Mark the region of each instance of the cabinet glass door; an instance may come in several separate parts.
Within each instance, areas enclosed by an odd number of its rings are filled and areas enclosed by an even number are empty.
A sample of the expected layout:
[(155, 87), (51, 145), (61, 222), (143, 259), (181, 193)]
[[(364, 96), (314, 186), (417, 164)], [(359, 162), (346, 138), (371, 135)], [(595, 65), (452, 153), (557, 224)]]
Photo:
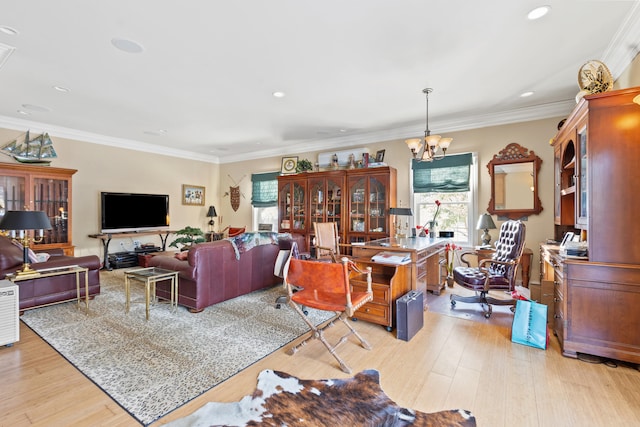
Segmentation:
[(367, 208), (365, 203), (366, 201), (366, 178), (360, 178), (354, 182), (350, 182), (349, 192), (350, 202), (349, 228), (350, 232), (364, 233), (366, 229), (366, 218)]
[(4, 215), (6, 211), (15, 210), (24, 210), (26, 206), (25, 187), (26, 180), (24, 177), (16, 176), (2, 176), (0, 179), (0, 215)]
[(69, 197), (69, 182), (66, 180), (46, 178), (34, 178), (33, 181), (32, 197), (33, 201), (33, 210), (40, 211), (44, 211), (48, 216), (53, 229), (45, 231), (44, 239), (40, 244), (63, 243), (69, 242), (68, 227)]
[(578, 162), (577, 169), (579, 172), (576, 192), (577, 196), (577, 215), (576, 224), (586, 227), (588, 222), (588, 155), (587, 132), (586, 126), (578, 131), (578, 154), (577, 158)]
[(386, 200), (386, 185), (375, 177), (369, 177), (369, 195), (368, 200), (369, 204), (368, 215), (368, 232), (375, 233), (388, 233), (386, 217), (388, 212)]

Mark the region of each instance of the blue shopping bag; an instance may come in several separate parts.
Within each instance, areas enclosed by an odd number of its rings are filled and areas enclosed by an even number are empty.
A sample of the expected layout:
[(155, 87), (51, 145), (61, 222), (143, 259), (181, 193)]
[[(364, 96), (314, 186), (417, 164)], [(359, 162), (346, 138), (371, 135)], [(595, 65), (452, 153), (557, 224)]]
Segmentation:
[(537, 348), (546, 349), (547, 343), (547, 306), (530, 300), (517, 300), (515, 312), (512, 325), (512, 333), (511, 338), (512, 342)]

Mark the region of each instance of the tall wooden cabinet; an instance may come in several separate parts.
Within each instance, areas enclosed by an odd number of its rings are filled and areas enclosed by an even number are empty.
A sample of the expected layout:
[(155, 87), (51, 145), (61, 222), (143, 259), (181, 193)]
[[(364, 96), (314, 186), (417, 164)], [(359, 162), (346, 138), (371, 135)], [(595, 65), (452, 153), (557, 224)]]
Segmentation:
[(637, 219), (640, 208), (640, 199), (636, 195), (640, 189), (640, 115), (640, 106), (632, 101), (640, 92), (640, 87), (586, 96), (576, 107), (558, 133), (554, 142), (556, 188), (555, 205), (556, 239), (565, 230), (585, 231), (588, 244), (588, 260), (559, 259), (554, 267), (556, 290), (555, 331), (559, 338), (565, 355), (572, 356), (583, 353), (640, 363), (640, 243), (640, 230)]
[(279, 176), (278, 183), (279, 231), (306, 235), (307, 247), (311, 247), (314, 222), (337, 222), (341, 243), (364, 242), (390, 236), (391, 222), (388, 209), (396, 206), (396, 169), (388, 167), (358, 169), (315, 172)]
[(51, 221), (52, 229), (46, 230), (42, 242), (34, 244), (34, 248), (44, 250), (52, 248), (62, 248), (66, 255), (73, 255), (74, 249), (72, 242), (71, 216), (72, 210), (71, 202), (72, 198), (72, 177), (76, 170), (42, 166), (6, 163), (0, 163), (0, 216), (10, 210), (27, 210), (44, 211)]

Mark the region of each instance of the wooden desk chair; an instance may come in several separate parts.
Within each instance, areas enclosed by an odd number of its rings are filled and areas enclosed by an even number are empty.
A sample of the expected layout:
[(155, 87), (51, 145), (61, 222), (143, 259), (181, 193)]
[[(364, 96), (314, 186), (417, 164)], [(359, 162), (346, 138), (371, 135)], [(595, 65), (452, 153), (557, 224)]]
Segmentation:
[(515, 287), (515, 280), (518, 267), (524, 248), (525, 243), (526, 227), (521, 221), (508, 220), (502, 224), (499, 237), (495, 245), (496, 249), (491, 258), (479, 260), (478, 267), (456, 267), (453, 271), (454, 281), (462, 287), (475, 291), (476, 295), (466, 297), (458, 295), (451, 295), (450, 300), (452, 308), (459, 302), (472, 303), (480, 303), (485, 309), (485, 317), (489, 318), (492, 313), (492, 305), (510, 305), (513, 312), (515, 309), (516, 299), (499, 299), (488, 296), (489, 290), (502, 290), (513, 291)]
[[(371, 266), (365, 271), (360, 270), (353, 262), (344, 257), (340, 263), (333, 263), (303, 260), (290, 257), (284, 273), (284, 278), (289, 298), (289, 303), (311, 329), (309, 335), (299, 343), (291, 348), (289, 353), (293, 354), (308, 341), (315, 338), (319, 339), (338, 362), (342, 371), (351, 374), (351, 370), (336, 352), (337, 347), (346, 341), (349, 335), (355, 335), (365, 349), (371, 349), (369, 343), (355, 331), (348, 321), (358, 309), (373, 298), (371, 282)], [(331, 345), (324, 336), (324, 330), (332, 325), (339, 318), (349, 330), (335, 345)], [(304, 312), (304, 307), (309, 307), (319, 310), (335, 312), (335, 316), (321, 326), (317, 326), (307, 318)], [(367, 292), (352, 292), (349, 280), (351, 270), (367, 276)]]
[(325, 222), (327, 223), (313, 222), (315, 238), (315, 253), (317, 259), (330, 259), (337, 264), (340, 253), (339, 236), (336, 222)]

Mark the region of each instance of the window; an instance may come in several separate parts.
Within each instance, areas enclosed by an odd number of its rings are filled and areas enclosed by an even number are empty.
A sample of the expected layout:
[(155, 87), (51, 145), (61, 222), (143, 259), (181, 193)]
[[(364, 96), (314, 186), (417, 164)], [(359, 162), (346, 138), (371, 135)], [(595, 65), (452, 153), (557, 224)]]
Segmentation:
[(441, 160), (432, 162), (418, 162), (412, 159), (411, 172), (411, 178), (414, 218), (414, 225), (424, 226), (433, 219), (436, 209), (436, 200), (440, 201), (441, 205), (437, 220), (439, 231), (454, 231), (454, 240), (460, 244), (474, 245), (476, 238), (475, 227), (477, 191), (477, 153), (469, 153), (468, 154), (450, 155)]
[(258, 230), (258, 224), (273, 224), (273, 230), (277, 230), (278, 214), (277, 202), (278, 192), (278, 187), (277, 178), (280, 172), (269, 172), (271, 173), (252, 174), (252, 196), (251, 201), (253, 209), (252, 214), (253, 230)]

